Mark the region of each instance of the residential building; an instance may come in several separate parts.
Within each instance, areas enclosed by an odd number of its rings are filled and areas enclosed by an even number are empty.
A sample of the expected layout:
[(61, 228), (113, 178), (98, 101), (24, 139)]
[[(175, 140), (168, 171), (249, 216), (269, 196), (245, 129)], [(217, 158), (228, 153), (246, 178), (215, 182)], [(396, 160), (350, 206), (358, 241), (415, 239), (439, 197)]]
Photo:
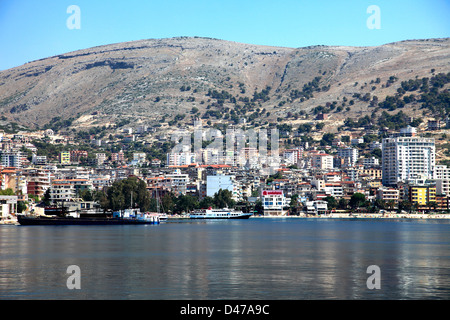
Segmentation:
[(425, 138), (413, 136), (407, 137), (400, 136), (383, 139), (382, 159), (382, 173), (383, 185), (388, 186), (395, 186), (400, 182), (413, 181), (416, 179), (432, 179), (435, 168), (435, 142), (433, 138)]
[(214, 148), (206, 148), (202, 150), (202, 163), (205, 164), (219, 164), (223, 163), (224, 159), (223, 158), (223, 152), (218, 149)]
[(372, 151), (376, 149), (382, 149), (382, 143), (381, 143), (377, 141), (374, 141), (370, 143), (369, 146), (369, 150)]
[(371, 157), (369, 158), (364, 158), (363, 161), (363, 166), (366, 168), (378, 167), (380, 164), (379, 159), (375, 157)]
[(409, 201), (414, 204), (414, 203), (420, 206), (426, 206), (431, 202), (435, 202), (436, 200), (436, 190), (435, 186), (425, 185), (419, 186), (415, 185), (411, 185), (410, 187), (409, 185)]
[(326, 183), (324, 188), (323, 189), (328, 196), (332, 196), (336, 198), (339, 198), (343, 196), (344, 195), (343, 190), (342, 184), (340, 183)]
[(20, 151), (5, 150), (1, 150), (0, 153), (1, 161), (1, 165), (4, 167), (8, 167), (21, 168), (22, 166), (22, 155)]
[(53, 189), (55, 184), (56, 185), (69, 185), (73, 187), (74, 195), (77, 196), (83, 191), (87, 190), (91, 190), (93, 189), (93, 185), (91, 180), (89, 179), (56, 179), (52, 181), (51, 188)]
[(124, 152), (122, 150), (117, 153), (112, 153), (111, 156), (111, 161), (114, 162), (121, 162), (125, 161), (125, 159)]
[(351, 145), (356, 145), (364, 143), (364, 139), (362, 138), (353, 138), (355, 139), (351, 139)]
[(65, 151), (60, 153), (60, 164), (70, 164), (71, 162), (70, 153), (69, 151)]
[(50, 187), (51, 181), (51, 176), (50, 171), (43, 169), (34, 168), (30, 169), (26, 169), (23, 173), (26, 178), (27, 182), (27, 193), (30, 194), (42, 197), (45, 193)]
[(103, 165), (107, 158), (105, 153), (96, 153), (96, 164), (99, 165)]
[(238, 159), (238, 165), (242, 167), (246, 165), (250, 166), (252, 168), (256, 166), (259, 160), (259, 153), (257, 148), (251, 147), (244, 147), (239, 150)]
[(18, 197), (14, 196), (0, 195), (0, 221), (2, 220), (6, 220), (11, 219), (13, 215), (17, 214), (17, 203)]
[(306, 204), (306, 208), (307, 214), (313, 214), (315, 215), (326, 214), (326, 213), (328, 209), (328, 202), (326, 201), (320, 200), (316, 200), (314, 201), (307, 201)]
[(282, 156), (284, 160), (285, 158), (286, 163), (291, 164), (295, 164), (299, 163), (302, 157), (303, 149), (299, 148), (295, 149), (287, 149), (283, 151), (283, 155)]
[(64, 184), (60, 183), (62, 184), (52, 184), (51, 188), (50, 189), (50, 201), (54, 203), (56, 203), (66, 201), (70, 201), (77, 197), (76, 196), (76, 195), (74, 186), (70, 184)]
[(187, 152), (182, 152), (178, 153), (167, 153), (167, 158), (166, 165), (169, 166), (177, 166), (188, 165), (192, 164), (196, 162), (196, 155), (195, 153)]
[(436, 182), (436, 193), (439, 194), (444, 194), (448, 196), (450, 196), (450, 179), (437, 179)]
[(288, 206), (289, 204), (282, 190), (262, 190), (262, 202), (264, 211), (264, 215), (271, 216), (282, 216), (287, 214), (284, 208)]
[(327, 154), (321, 153), (317, 154), (312, 155), (311, 159), (311, 163), (312, 167), (324, 170), (329, 170), (333, 169), (333, 156)]
[(432, 130), (440, 130), (441, 128), (441, 127), (445, 126), (445, 122), (438, 120), (428, 120), (427, 126), (427, 130), (431, 131)]
[(380, 200), (389, 201), (398, 201), (399, 199), (399, 191), (398, 189), (390, 188), (379, 188), (376, 193), (376, 199)]
[(354, 148), (341, 148), (339, 149), (338, 150), (338, 156), (344, 159), (344, 163), (347, 163), (349, 167), (355, 165), (358, 159), (358, 149)]
[(32, 164), (38, 166), (42, 166), (47, 165), (47, 156), (37, 156), (36, 154), (32, 154)]
[(378, 180), (382, 179), (382, 169), (378, 168), (364, 168), (361, 173), (362, 175), (366, 175), (370, 177), (371, 179)]
[(182, 174), (180, 170), (174, 170), (176, 171), (172, 174), (168, 174), (164, 177), (171, 179), (171, 190), (174, 194), (178, 195), (183, 194), (181, 195), (186, 195), (187, 187), (188, 182), (189, 184), (189, 175), (187, 174)]
[(133, 160), (136, 161), (138, 162), (136, 163), (145, 163), (146, 161), (146, 153), (133, 153)]
[(436, 194), (436, 209), (439, 210), (449, 210), (450, 208), (450, 196), (443, 194)]
[(88, 159), (88, 153), (87, 151), (75, 150), (71, 150), (70, 153), (70, 161), (74, 163), (80, 162), (82, 158)]
[(450, 179), (450, 168), (445, 165), (436, 165), (435, 168), (434, 175), (434, 179)]

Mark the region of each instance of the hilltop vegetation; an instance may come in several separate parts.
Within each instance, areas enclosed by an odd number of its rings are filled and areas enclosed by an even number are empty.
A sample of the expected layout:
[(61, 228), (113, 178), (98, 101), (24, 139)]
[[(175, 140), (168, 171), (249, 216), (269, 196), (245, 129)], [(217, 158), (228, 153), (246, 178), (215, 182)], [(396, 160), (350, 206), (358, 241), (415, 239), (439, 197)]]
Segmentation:
[(48, 129), (72, 134), (78, 139), (86, 139), (88, 135), (99, 135), (96, 128), (114, 135), (127, 126), (149, 125), (160, 132), (191, 124), (194, 118), (200, 118), (212, 126), (234, 125), (242, 123), (256, 127), (267, 126), (283, 123), (299, 126), (321, 114), (328, 114), (329, 125), (324, 128), (336, 131), (346, 120), (347, 125), (380, 125), (400, 111), (406, 116), (421, 117), (445, 117), (449, 112), (449, 71), (448, 62), (450, 51), (450, 39), (435, 39), (407, 41), (375, 47), (360, 48), (316, 46), (304, 48), (286, 48), (250, 45), (213, 39), (181, 37), (177, 38), (130, 42), (92, 48), (31, 62), (23, 66), (0, 72), (0, 107), (3, 112), (2, 126), (11, 130), (27, 127), (33, 129)]

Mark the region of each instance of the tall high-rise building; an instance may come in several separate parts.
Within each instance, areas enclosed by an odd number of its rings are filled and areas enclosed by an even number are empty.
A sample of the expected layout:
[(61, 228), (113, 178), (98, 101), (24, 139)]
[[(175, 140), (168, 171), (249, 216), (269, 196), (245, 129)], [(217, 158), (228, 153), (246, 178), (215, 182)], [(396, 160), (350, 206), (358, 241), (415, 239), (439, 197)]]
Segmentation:
[(412, 135), (410, 136), (400, 136), (387, 138), (383, 139), (382, 146), (382, 184), (386, 186), (395, 186), (400, 182), (413, 181), (419, 179), (432, 179), (435, 168), (435, 140), (432, 138), (426, 138)]

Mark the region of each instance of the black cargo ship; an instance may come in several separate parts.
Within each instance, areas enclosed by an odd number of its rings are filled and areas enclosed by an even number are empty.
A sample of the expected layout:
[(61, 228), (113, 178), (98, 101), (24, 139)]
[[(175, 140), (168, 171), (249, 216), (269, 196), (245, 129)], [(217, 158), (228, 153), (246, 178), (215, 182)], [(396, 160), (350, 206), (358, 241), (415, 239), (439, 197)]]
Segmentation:
[(115, 215), (97, 214), (98, 215), (90, 214), (80, 215), (79, 217), (65, 216), (43, 216), (21, 215), (16, 216), (20, 225), (93, 225), (134, 225), (157, 224), (161, 223), (158, 216), (141, 213), (131, 217), (124, 217), (119, 215)]

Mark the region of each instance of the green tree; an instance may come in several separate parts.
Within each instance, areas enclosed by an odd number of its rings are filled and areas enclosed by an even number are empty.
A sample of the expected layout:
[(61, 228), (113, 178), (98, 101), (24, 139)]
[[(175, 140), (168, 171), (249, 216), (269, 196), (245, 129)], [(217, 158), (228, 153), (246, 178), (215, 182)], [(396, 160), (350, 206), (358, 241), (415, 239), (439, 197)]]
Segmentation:
[(292, 196), (291, 199), (289, 206), (291, 214), (292, 214), (296, 215), (298, 212), (298, 194), (296, 194)]
[(214, 195), (214, 204), (215, 204), (217, 208), (226, 208), (224, 207), (230, 208), (234, 208), (235, 204), (235, 202), (232, 198), (232, 192), (228, 190), (221, 189), (216, 193)]
[(323, 123), (317, 123), (316, 126), (317, 131), (318, 130), (322, 130), (324, 128), (325, 124), (326, 123), (321, 122)]
[(324, 200), (328, 202), (328, 209), (334, 209), (338, 207), (338, 201), (332, 196), (327, 196)]
[(411, 211), (412, 207), (413, 207), (411, 202), (406, 200), (404, 200), (399, 203), (399, 210), (403, 210), (409, 212)]
[(163, 210), (167, 212), (173, 212), (175, 207), (175, 198), (173, 194), (170, 194), (168, 193), (164, 195), (161, 200)]
[(0, 190), (0, 195), (7, 195), (12, 196), (10, 195), (15, 195), (14, 191), (12, 190), (14, 189), (8, 188), (4, 190)]
[(179, 195), (176, 201), (175, 211), (180, 213), (184, 211), (188, 212), (196, 208), (198, 208), (199, 204), (197, 200), (197, 199), (190, 195), (186, 195), (180, 194), (182, 195)]
[(80, 190), (79, 192), (79, 196), (81, 197), (83, 201), (94, 201), (94, 196), (92, 191), (90, 190)]
[(141, 180), (136, 177), (129, 177), (129, 178), (114, 182), (112, 186), (108, 189), (107, 194), (107, 198), (108, 208), (114, 211), (121, 210), (132, 207), (133, 208), (137, 207), (142, 211), (149, 211), (151, 203), (150, 200), (150, 194), (147, 189), (145, 182)]
[(338, 208), (342, 210), (346, 210), (348, 208), (348, 204), (349, 204), (348, 200), (347, 200), (343, 198), (340, 198), (338, 204)]
[(261, 200), (257, 200), (255, 204), (254, 212), (255, 210), (256, 214), (258, 214), (262, 215), (264, 212), (263, 205)]
[(17, 204), (17, 213), (21, 213), (27, 209), (27, 203), (23, 201), (18, 201)]
[(323, 136), (321, 142), (320, 140), (320, 145), (324, 146), (328, 145), (332, 145), (332, 141), (334, 140), (335, 136), (333, 133), (325, 133)]
[(210, 207), (214, 208), (215, 206), (214, 199), (212, 197), (206, 196), (201, 200), (199, 204), (199, 208), (206, 209)]
[(374, 207), (376, 207), (378, 209), (382, 209), (382, 210), (386, 209), (387, 205), (386, 206), (386, 201), (381, 199), (376, 199), (374, 202)]
[(50, 195), (50, 188), (48, 188), (45, 193), (42, 202), (43, 200), (43, 202), (45, 206), (49, 206), (51, 204)]
[(365, 206), (366, 202), (365, 195), (361, 193), (356, 193), (352, 195), (352, 196), (349, 203), (350, 207), (353, 209), (360, 207)]

